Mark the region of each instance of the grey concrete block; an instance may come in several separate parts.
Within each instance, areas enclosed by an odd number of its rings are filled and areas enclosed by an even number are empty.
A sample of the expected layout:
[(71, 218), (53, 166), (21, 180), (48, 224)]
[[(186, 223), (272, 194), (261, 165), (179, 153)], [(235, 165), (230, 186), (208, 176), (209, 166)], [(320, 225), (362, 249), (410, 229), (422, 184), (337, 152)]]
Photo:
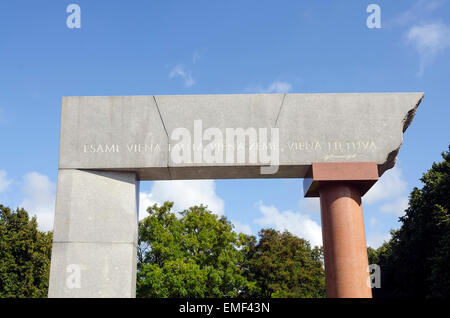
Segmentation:
[(53, 243), (49, 287), (49, 297), (54, 298), (100, 298), (104, 297), (123, 298), (135, 297), (136, 283), (136, 245), (129, 243)]
[[(250, 148), (250, 139), (245, 139), (243, 143), (236, 139), (229, 143), (226, 138), (226, 128), (233, 128), (253, 129), (265, 128), (269, 129), (274, 127), (284, 98), (284, 94), (238, 94), (236, 95), (189, 95), (155, 96), (156, 101), (169, 137), (170, 153), (174, 152), (179, 141), (174, 139), (174, 133), (176, 129), (182, 127), (187, 129), (191, 132), (192, 140), (192, 162), (175, 163), (172, 156), (169, 160), (170, 173), (171, 179), (222, 178), (239, 178), (241, 171), (252, 171), (251, 165), (255, 167), (256, 175), (260, 174), (259, 168), (262, 164), (258, 155), (252, 163), (249, 157), (249, 150), (245, 151), (245, 162), (240, 162), (235, 154), (233, 165), (226, 161), (226, 149), (236, 149), (240, 146)], [(194, 138), (200, 135), (195, 133), (194, 121), (201, 120), (201, 135), (211, 128), (220, 129), (224, 141), (217, 143), (217, 147), (223, 147), (223, 162), (209, 162), (203, 158), (202, 163), (196, 162), (194, 151), (200, 146)], [(202, 140), (204, 147), (211, 141)], [(243, 177), (249, 174), (244, 172)], [(248, 176), (254, 177), (255, 173)], [(258, 146), (253, 143), (253, 147)]]
[[(404, 131), (412, 120), (424, 93), (365, 93), (361, 94), (264, 94), (242, 95), (200, 95), (108, 97), (68, 97), (63, 100), (61, 139), (60, 168), (97, 169), (135, 172), (141, 180), (218, 178), (303, 178), (313, 162), (349, 162), (366, 161), (377, 162), (380, 174), (393, 166), (401, 145)], [(244, 144), (245, 160), (239, 161), (236, 156), (233, 162), (226, 161), (226, 149), (222, 161), (195, 160), (195, 150), (198, 146), (194, 126), (195, 120), (201, 120), (201, 132), (200, 141), (205, 148), (210, 142), (203, 134), (210, 128), (218, 129), (222, 136), (225, 149), (229, 148), (225, 137), (227, 128), (258, 129), (267, 129), (271, 141), (270, 129), (279, 128), (279, 169), (273, 174), (261, 174), (261, 167), (268, 165), (259, 155), (252, 161), (249, 156), (251, 143), (246, 138)], [(192, 138), (190, 161), (174, 161), (174, 149), (180, 142), (174, 138), (174, 132), (180, 128), (186, 129)], [(257, 135), (257, 146), (260, 147), (261, 135)]]
[[(49, 297), (135, 297), (137, 229), (138, 217), (139, 183), (136, 179), (136, 174), (131, 172), (88, 171), (59, 169), (53, 242), (50, 277)], [(74, 275), (79, 276), (81, 287), (72, 282)]]
[(313, 162), (377, 162), (380, 175), (386, 170), (393, 167), (399, 150), (403, 140), (403, 133), (412, 121), (417, 108), (423, 97), (423, 93), (368, 93), (364, 94), (287, 94), (276, 125), (280, 130), (280, 166), (308, 166)]
[(78, 170), (59, 170), (54, 225), (54, 242), (125, 242), (137, 244), (137, 237), (138, 185), (139, 181), (136, 181), (136, 174), (131, 172), (86, 171)]
[(127, 96), (107, 97), (89, 96), (87, 97), (64, 97), (62, 103), (59, 169), (100, 169), (113, 168), (119, 170), (134, 168), (144, 168), (152, 173), (155, 179), (168, 179), (168, 159), (167, 155), (168, 139), (153, 97), (149, 96)]

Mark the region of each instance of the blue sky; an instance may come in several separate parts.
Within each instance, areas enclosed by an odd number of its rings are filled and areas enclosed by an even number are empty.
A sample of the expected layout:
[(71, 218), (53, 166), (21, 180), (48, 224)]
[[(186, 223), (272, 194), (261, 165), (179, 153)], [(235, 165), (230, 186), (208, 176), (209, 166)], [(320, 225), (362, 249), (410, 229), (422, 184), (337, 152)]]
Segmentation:
[[(369, 244), (377, 247), (388, 235), (389, 229), (399, 227), (398, 221), (412, 187), (421, 185), (418, 179), (449, 145), (450, 13), (449, 0), (381, 1), (344, 0), (336, 1), (267, 1), (263, 0), (227, 1), (175, 1), (53, 0), (27, 1), (17, 0), (0, 2), (0, 203), (11, 206), (25, 206), (32, 214), (36, 214), (43, 228), (51, 229), (57, 175), (61, 97), (83, 95), (134, 95), (286, 92), (299, 93), (424, 91), (425, 96), (414, 121), (407, 131), (396, 168), (386, 173), (364, 200), (366, 231)], [(302, 179), (285, 180), (228, 180), (184, 182), (145, 182), (141, 187), (143, 204), (170, 199), (175, 200), (179, 208), (201, 201), (233, 220), (238, 229), (256, 234), (261, 227), (285, 228), (320, 245), (320, 216), (316, 199), (302, 199)], [(81, 29), (68, 29), (66, 8), (73, 2), (81, 7)], [(381, 28), (370, 29), (366, 26), (367, 6), (375, 2), (381, 9)]]

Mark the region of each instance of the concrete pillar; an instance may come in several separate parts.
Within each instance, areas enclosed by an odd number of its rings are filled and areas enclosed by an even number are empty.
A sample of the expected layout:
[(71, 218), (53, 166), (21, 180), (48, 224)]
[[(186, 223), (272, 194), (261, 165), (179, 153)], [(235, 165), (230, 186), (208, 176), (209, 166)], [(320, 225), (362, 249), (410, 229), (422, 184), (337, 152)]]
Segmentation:
[(70, 169), (60, 169), (58, 175), (58, 183), (54, 227), (54, 233), (49, 286), (49, 297), (135, 297), (136, 279), (137, 238), (139, 181), (136, 180), (136, 173), (122, 172), (93, 171)]
[(364, 225), (360, 191), (358, 187), (348, 183), (343, 182), (341, 183), (329, 183), (321, 184), (319, 188), (320, 196), (322, 230), (324, 253), (324, 258), (326, 273), (326, 282), (327, 296), (333, 298), (371, 298), (372, 296), (370, 285), (367, 284), (369, 278), (367, 249), (365, 237)]
[(342, 162), (340, 163), (313, 163), (308, 178), (304, 182), (305, 197), (315, 197), (320, 196), (322, 231), (326, 280), (327, 296), (331, 298), (372, 298), (369, 282), (368, 259), (361, 198), (378, 179), (378, 171), (376, 162)]

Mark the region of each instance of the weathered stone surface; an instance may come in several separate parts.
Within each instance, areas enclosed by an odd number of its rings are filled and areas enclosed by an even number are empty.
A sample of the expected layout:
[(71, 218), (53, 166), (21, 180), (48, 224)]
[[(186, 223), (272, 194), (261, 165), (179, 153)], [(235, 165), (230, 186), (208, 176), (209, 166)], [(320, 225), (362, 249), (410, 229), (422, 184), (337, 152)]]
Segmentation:
[(118, 170), (144, 168), (156, 179), (169, 179), (167, 168), (168, 164), (168, 140), (153, 96), (118, 96), (116, 97), (64, 97), (62, 104), (60, 143), (60, 158), (59, 167), (66, 169), (100, 169), (113, 168)]
[(58, 182), (54, 223), (54, 242), (124, 242), (137, 244), (137, 220), (139, 185), (135, 173), (129, 172), (87, 171), (67, 169), (58, 171)]
[(423, 93), (368, 93), (364, 94), (287, 94), (277, 124), (280, 129), (281, 148), (285, 150), (280, 157), (280, 166), (307, 166), (314, 162), (377, 162), (380, 175), (386, 170), (394, 166), (396, 157), (403, 140), (403, 133), (408, 127), (423, 96)]
[[(135, 171), (141, 180), (217, 178), (255, 178), (304, 177), (313, 162), (377, 162), (380, 175), (393, 166), (402, 141), (402, 134), (413, 118), (417, 107), (422, 99), (424, 93), (365, 93), (361, 94), (266, 94), (244, 95), (133, 96), (123, 97), (68, 97), (63, 99), (61, 138), (60, 168), (120, 170)], [(254, 161), (249, 158), (250, 143), (244, 143), (245, 160), (229, 162), (225, 158), (229, 143), (226, 139), (226, 128), (254, 129), (258, 132), (257, 141), (259, 146), (261, 139), (260, 128), (267, 129), (268, 143), (274, 141), (271, 128), (278, 128), (279, 169), (274, 174), (261, 174), (261, 167), (277, 163), (261, 159), (259, 153)], [(198, 141), (205, 147), (213, 140), (204, 135), (208, 128), (216, 128), (223, 136), (223, 140), (214, 143), (224, 145), (223, 160), (200, 160), (195, 160), (195, 151)], [(182, 127), (192, 135), (190, 161), (175, 161), (173, 155), (180, 143), (176, 133)], [(200, 140), (195, 133), (194, 124), (201, 122)]]
[[(58, 176), (58, 185), (56, 203), (54, 233), (50, 275), (49, 297), (135, 297), (135, 292), (137, 231), (139, 192), (139, 183), (136, 179), (136, 174), (131, 172), (86, 171), (70, 169), (60, 169)], [(74, 281), (74, 275), (79, 275), (79, 287)]]
[[(255, 128), (255, 132), (260, 128), (273, 128), (284, 98), (283, 94), (253, 94), (237, 95), (191, 95), (155, 96), (156, 102), (169, 137), (169, 143), (172, 152), (177, 150), (176, 146), (179, 141), (175, 140), (174, 131), (180, 127), (186, 128), (191, 132), (193, 149), (190, 163), (179, 163), (169, 160), (170, 175), (172, 179), (195, 179), (199, 177), (206, 178), (241, 178), (247, 175), (251, 178), (256, 174), (260, 174), (261, 163), (258, 156), (253, 164), (250, 160), (246, 150), (245, 162), (239, 162), (234, 154), (234, 164), (226, 163), (226, 157), (227, 146), (232, 150), (233, 144), (226, 141), (226, 128)], [(194, 123), (201, 120), (201, 133), (205, 132), (210, 128), (218, 128), (222, 133), (224, 141), (218, 143), (224, 148), (223, 161), (210, 163), (203, 159), (201, 162), (196, 162), (194, 153), (198, 145), (196, 138)], [(205, 146), (211, 141), (203, 139), (203, 145)], [(249, 167), (253, 166), (253, 172), (247, 171)]]
[(137, 260), (136, 245), (129, 243), (80, 243), (76, 242), (66, 243), (62, 243), (54, 242), (52, 249), (51, 268), (49, 286), (49, 298), (56, 298), (134, 298), (136, 287), (136, 264)]

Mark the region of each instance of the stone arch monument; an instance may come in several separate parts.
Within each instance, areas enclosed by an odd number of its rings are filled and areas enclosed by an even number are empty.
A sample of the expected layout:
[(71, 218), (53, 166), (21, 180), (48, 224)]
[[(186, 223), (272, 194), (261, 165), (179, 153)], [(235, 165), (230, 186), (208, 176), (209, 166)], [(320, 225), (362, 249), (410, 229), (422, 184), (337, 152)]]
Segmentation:
[(49, 292), (49, 297), (135, 297), (139, 180), (249, 178), (304, 178), (304, 196), (309, 197), (320, 196), (327, 292), (328, 297), (371, 297), (371, 290), (367, 282), (369, 277), (361, 198), (385, 171), (393, 167), (403, 139), (403, 133), (410, 124), (424, 93), (366, 93), (362, 94), (289, 94), (84, 97), (64, 97), (62, 103), (59, 165)]

